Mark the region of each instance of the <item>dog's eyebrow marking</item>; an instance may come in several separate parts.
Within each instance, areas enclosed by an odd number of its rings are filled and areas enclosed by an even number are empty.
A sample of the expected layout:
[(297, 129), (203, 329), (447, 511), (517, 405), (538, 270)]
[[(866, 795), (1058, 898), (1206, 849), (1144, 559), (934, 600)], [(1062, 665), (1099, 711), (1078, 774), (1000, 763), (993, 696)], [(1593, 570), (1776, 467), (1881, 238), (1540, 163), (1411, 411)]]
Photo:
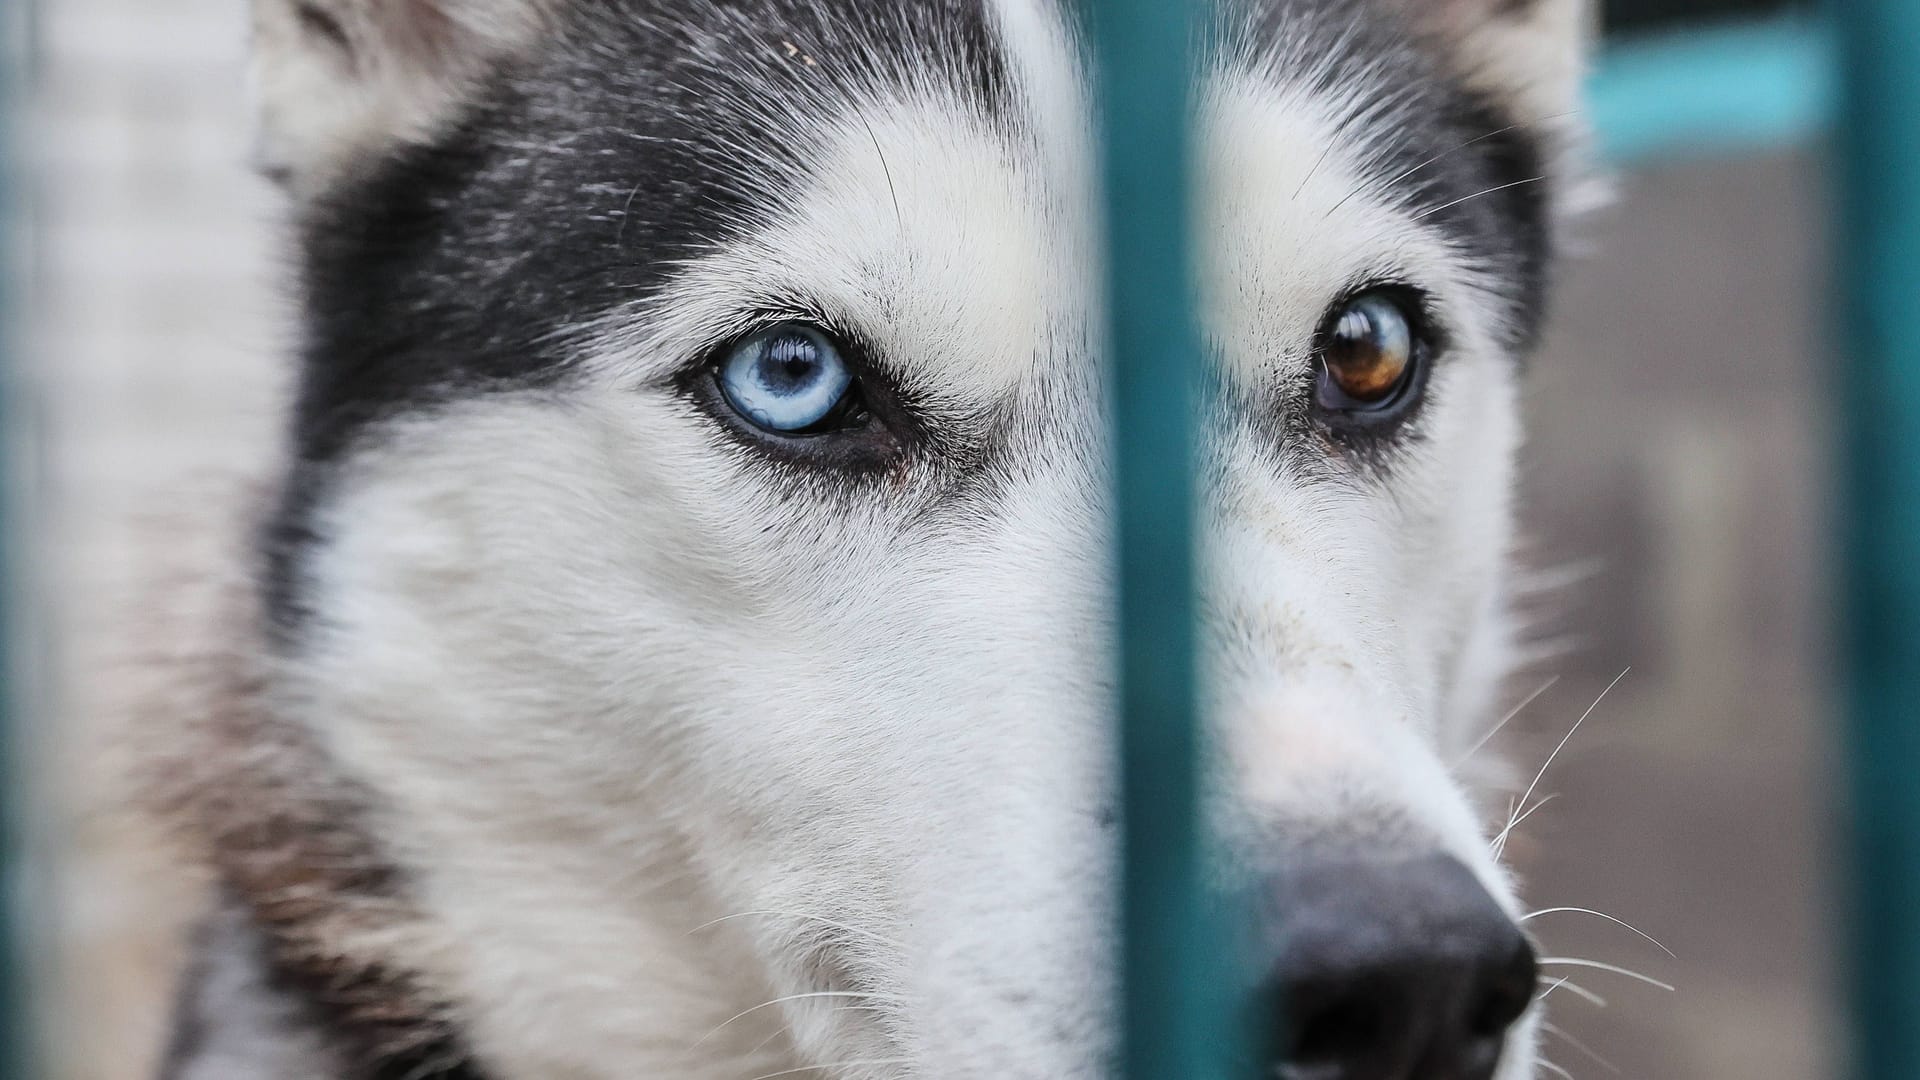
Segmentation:
[(1544, 175), (1537, 175), (1531, 177), (1490, 187), (1425, 210), (1415, 215), (1414, 220), (1418, 221), (1483, 196), (1527, 185), (1542, 182), (1548, 178)]
[[(1431, 156), (1387, 180), (1382, 186), (1391, 189), (1429, 167), (1453, 155), (1487, 140), (1542, 124), (1563, 120), (1576, 115), (1571, 112), (1562, 112), (1530, 121), (1518, 121), (1473, 137), (1446, 150)], [(1323, 220), (1330, 217), (1354, 198), (1366, 191), (1370, 185), (1364, 184), (1356, 187), (1330, 207), (1323, 216)]]

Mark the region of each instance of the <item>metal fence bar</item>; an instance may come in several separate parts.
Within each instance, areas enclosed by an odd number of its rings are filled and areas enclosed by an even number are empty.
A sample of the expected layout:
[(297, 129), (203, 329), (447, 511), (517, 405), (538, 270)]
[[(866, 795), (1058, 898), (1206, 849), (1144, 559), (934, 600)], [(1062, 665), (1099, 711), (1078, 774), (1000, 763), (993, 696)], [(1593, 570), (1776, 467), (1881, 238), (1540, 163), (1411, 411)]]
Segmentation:
[(1838, 0), (1835, 6), (1843, 83), (1838, 163), (1841, 212), (1835, 251), (1839, 326), (1845, 333), (1840, 421), (1845, 467), (1842, 514), (1844, 637), (1853, 791), (1851, 975), (1857, 1044), (1854, 1062), (1859, 1080), (1909, 1080), (1920, 1075), (1920, 337), (1913, 320), (1920, 303), (1920, 49), (1920, 3), (1915, 0)]
[(1192, 533), (1195, 400), (1201, 354), (1192, 308), (1192, 257), (1187, 225), (1190, 202), (1189, 117), (1191, 52), (1202, 8), (1196, 0), (1110, 0), (1094, 7), (1094, 36), (1101, 83), (1106, 194), (1108, 335), (1113, 375), (1114, 466), (1117, 497), (1122, 777), (1125, 826), (1121, 955), (1124, 1075), (1135, 1080), (1212, 1080), (1220, 1075), (1222, 1010), (1213, 1003), (1221, 984), (1208, 926), (1200, 819), (1200, 738), (1196, 714), (1194, 566)]
[(1612, 163), (1724, 155), (1799, 143), (1827, 127), (1836, 108), (1838, 70), (1833, 58), (1834, 35), (1830, 20), (1796, 16), (1702, 25), (1623, 38), (1607, 44), (1588, 86), (1588, 111), (1603, 154)]

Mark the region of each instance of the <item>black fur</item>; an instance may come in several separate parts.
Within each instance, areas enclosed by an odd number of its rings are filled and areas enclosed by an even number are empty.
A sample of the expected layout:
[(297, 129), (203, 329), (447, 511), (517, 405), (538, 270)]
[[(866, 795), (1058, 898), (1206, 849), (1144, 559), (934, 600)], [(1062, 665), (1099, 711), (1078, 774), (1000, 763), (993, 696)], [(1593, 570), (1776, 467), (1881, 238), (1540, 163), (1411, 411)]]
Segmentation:
[(704, 5), (655, 0), (579, 0), (557, 39), (502, 70), (464, 119), (429, 146), (404, 148), (375, 161), (308, 207), (301, 230), (306, 326), (294, 431), (297, 462), (267, 540), (270, 612), (282, 633), (300, 620), (299, 554), (312, 541), (313, 513), (334, 462), (371, 421), (449, 399), (564, 380), (569, 364), (568, 330), (656, 291), (675, 264), (758, 224), (814, 166), (805, 136), (752, 106), (851, 98), (887, 87), (907, 72), (941, 73), (991, 117), (1004, 113), (1008, 82), (1004, 60), (981, 0), (929, 0), (898, 7), (855, 0), (749, 0)]
[[(558, 38), (501, 71), (460, 122), (429, 146), (404, 148), (370, 163), (308, 207), (302, 230), (306, 331), (294, 433), (296, 460), (266, 542), (269, 612), (283, 635), (301, 622), (300, 566), (333, 465), (371, 422), (487, 391), (534, 387), (567, 378), (574, 328), (657, 291), (677, 264), (752, 228), (814, 167), (804, 135), (779, 119), (778, 106), (842, 100), (898, 80), (902, 71), (940, 72), (990, 116), (1010, 116), (1008, 71), (982, 0), (938, 0), (878, 9), (859, 0), (753, 0), (691, 5), (665, 0), (578, 0)], [(1532, 344), (1543, 314), (1550, 249), (1549, 194), (1534, 125), (1467, 86), (1403, 26), (1362, 0), (1300, 0), (1258, 6), (1250, 32), (1279, 39), (1253, 45), (1311, 57), (1314, 46), (1351, 52), (1351, 63), (1330, 65), (1335, 79), (1387, 60), (1392, 82), (1327, 85), (1334, 100), (1361, 96), (1354, 113), (1400, 136), (1374, 167), (1397, 181), (1404, 199), (1505, 282), (1510, 343), (1519, 349)]]
[(1540, 118), (1518, 118), (1489, 96), (1461, 85), (1450, 86), (1441, 111), (1447, 120), (1448, 137), (1473, 145), (1460, 164), (1439, 174), (1424, 197), (1435, 207), (1454, 204), (1433, 214), (1433, 220), (1455, 234), (1456, 239), (1492, 262), (1506, 288), (1510, 305), (1508, 344), (1519, 352), (1534, 346), (1546, 315), (1553, 258), (1553, 182), (1539, 138)]
[[(476, 395), (565, 383), (578, 328), (659, 290), (679, 264), (758, 226), (815, 166), (805, 134), (779, 121), (777, 106), (881, 92), (904, 72), (941, 72), (991, 119), (1016, 124), (1008, 71), (982, 0), (926, 0), (879, 6), (868, 0), (577, 0), (555, 40), (500, 68), (460, 119), (432, 142), (376, 157), (304, 208), (300, 231), (305, 322), (291, 466), (265, 540), (267, 612), (286, 645), (308, 612), (300, 577), (333, 472), (378, 421)], [(1401, 198), (1486, 267), (1508, 300), (1507, 336), (1517, 351), (1532, 344), (1543, 314), (1551, 254), (1550, 199), (1536, 124), (1473, 89), (1364, 0), (1291, 0), (1285, 18), (1250, 21), (1252, 34), (1316, 34), (1323, 49), (1360, 50), (1334, 73), (1375, 68), (1380, 54), (1392, 57), (1393, 83), (1328, 86), (1338, 101), (1360, 95), (1354, 114), (1386, 125), (1397, 138), (1373, 166), (1380, 179), (1396, 178)], [(281, 958), (261, 937), (244, 935), (237, 947), (296, 1025), (341, 1059), (340, 1080), (482, 1080), (464, 1047), (412, 994), (407, 978), (377, 971), (330, 971)], [(197, 1080), (207, 1032), (194, 1021), (213, 1005), (193, 990), (185, 999), (171, 1080)], [(388, 994), (411, 1030), (387, 1031), (335, 1003), (344, 988), (356, 1002)], [(978, 497), (1009, 464), (988, 452), (971, 461), (952, 501)], [(1296, 56), (1311, 53), (1312, 43), (1256, 41)], [(1009, 416), (992, 425), (1004, 440), (1019, 424)], [(1245, 413), (1287, 422), (1250, 400)]]
[[(1502, 286), (1508, 302), (1508, 343), (1518, 351), (1531, 346), (1543, 317), (1552, 249), (1552, 177), (1546, 176), (1547, 155), (1540, 139), (1555, 118), (1516, 115), (1502, 102), (1470, 86), (1441, 46), (1399, 11), (1368, 0), (1244, 0), (1256, 8), (1243, 49), (1284, 57), (1280, 65), (1322, 71), (1325, 100), (1344, 105), (1351, 124), (1367, 127), (1369, 141), (1391, 134), (1384, 151), (1371, 164), (1376, 178), (1392, 182), (1394, 194), (1427, 223), (1444, 230), (1463, 251), (1471, 252)], [(1321, 65), (1329, 53), (1339, 62)]]
[[(657, 291), (677, 264), (754, 227), (814, 166), (806, 139), (777, 115), (781, 105), (836, 102), (897, 81), (903, 71), (940, 72), (991, 117), (1010, 116), (1008, 70), (982, 0), (934, 0), (877, 8), (860, 0), (749, 0), (696, 5), (663, 0), (577, 0), (557, 38), (499, 72), (466, 114), (431, 145), (400, 149), (370, 163), (307, 208), (301, 232), (306, 324), (293, 437), (296, 459), (265, 542), (269, 613), (283, 636), (302, 621), (301, 554), (315, 541), (315, 509), (344, 450), (375, 420), (476, 394), (555, 383), (568, 376), (573, 328)], [(1506, 284), (1509, 342), (1518, 350), (1532, 344), (1543, 315), (1551, 253), (1550, 200), (1535, 123), (1470, 88), (1404, 26), (1363, 0), (1299, 0), (1257, 6), (1245, 29), (1288, 56), (1312, 57), (1316, 47), (1352, 54), (1329, 72), (1387, 70), (1391, 78), (1325, 86), (1333, 100), (1355, 99), (1354, 116), (1399, 136), (1374, 168), (1397, 181), (1402, 197)]]
[(159, 1080), (294, 1080), (321, 1074), (337, 1080), (486, 1080), (434, 1009), (416, 1000), (408, 981), (365, 974), (350, 977), (309, 963), (287, 962), (241, 902), (229, 900), (195, 934), (191, 966), (182, 981), (175, 1010), (174, 1030), (157, 1075)]

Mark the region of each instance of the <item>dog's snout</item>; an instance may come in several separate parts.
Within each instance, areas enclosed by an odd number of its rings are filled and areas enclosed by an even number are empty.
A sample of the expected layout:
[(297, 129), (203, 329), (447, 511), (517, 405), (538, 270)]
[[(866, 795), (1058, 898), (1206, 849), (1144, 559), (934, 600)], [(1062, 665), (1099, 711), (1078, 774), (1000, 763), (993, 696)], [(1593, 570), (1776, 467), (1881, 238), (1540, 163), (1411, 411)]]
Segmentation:
[(1262, 1068), (1278, 1080), (1489, 1080), (1499, 1063), (1508, 1031), (1531, 1003), (1537, 976), (1537, 958), (1526, 938), (1463, 864), (1449, 857), (1431, 856), (1405, 861), (1319, 860), (1297, 866), (1271, 891), (1275, 963), (1255, 1004), (1256, 1020), (1268, 1033)]

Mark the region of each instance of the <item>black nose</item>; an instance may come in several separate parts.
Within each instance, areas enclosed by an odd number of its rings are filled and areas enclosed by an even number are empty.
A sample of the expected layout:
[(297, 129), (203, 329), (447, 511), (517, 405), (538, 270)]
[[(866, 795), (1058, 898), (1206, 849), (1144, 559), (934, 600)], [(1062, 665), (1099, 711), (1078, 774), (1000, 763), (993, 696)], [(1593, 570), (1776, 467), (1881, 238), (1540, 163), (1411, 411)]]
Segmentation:
[(1450, 857), (1432, 856), (1404, 861), (1320, 860), (1294, 867), (1273, 889), (1273, 944), (1278, 946), (1276, 966), (1256, 1003), (1256, 1022), (1265, 1028), (1262, 1074), (1280, 1080), (1488, 1080), (1498, 1065), (1509, 1027), (1525, 1012), (1535, 989), (1538, 962), (1529, 942), (1464, 865)]

